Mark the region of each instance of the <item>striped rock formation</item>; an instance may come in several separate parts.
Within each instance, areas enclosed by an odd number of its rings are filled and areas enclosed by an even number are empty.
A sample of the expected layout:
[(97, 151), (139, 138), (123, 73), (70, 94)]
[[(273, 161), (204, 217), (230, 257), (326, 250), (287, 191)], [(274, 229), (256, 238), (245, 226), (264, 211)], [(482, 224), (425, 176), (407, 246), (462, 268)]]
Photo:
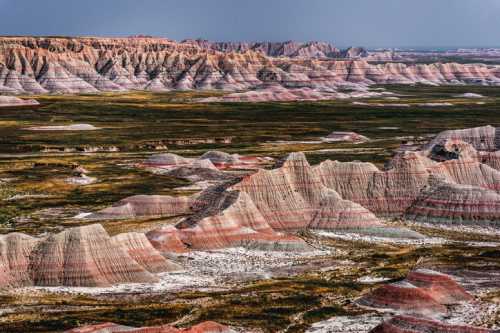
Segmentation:
[[(149, 232), (147, 236), (156, 248), (166, 252), (177, 252), (189, 249), (204, 249), (242, 246), (278, 250), (294, 249), (299, 250), (309, 248), (302, 240), (288, 233), (307, 229), (330, 230), (345, 230), (359, 232), (376, 232), (383, 233), (388, 229), (369, 211), (360, 205), (344, 199), (336, 192), (324, 186), (318, 178), (302, 153), (292, 153), (274, 170), (261, 170), (240, 180), (236, 180), (207, 189), (200, 194), (192, 208), (196, 213), (182, 221), (174, 228), (170, 226)], [(421, 236), (402, 229), (399, 233), (414, 237)], [(174, 246), (171, 251), (169, 245)]]
[(471, 144), (473, 148), (479, 151), (493, 151), (500, 150), (500, 129), (499, 129), (489, 125), (487, 126), (457, 130), (450, 130), (439, 133), (431, 142), (424, 147), (425, 150), (430, 150), (437, 145), (443, 145), (448, 141), (460, 141)]
[(487, 226), (500, 227), (500, 193), (477, 186), (463, 185), (450, 182), (437, 178), (433, 178), (429, 187), (425, 188), (407, 210), (405, 217), (410, 220), (428, 223), (478, 225)]
[(455, 325), (429, 319), (404, 316), (396, 316), (384, 322), (370, 331), (370, 333), (431, 333), (429, 332), (444, 333), (498, 333), (499, 331), (463, 325)]
[(357, 304), (368, 307), (383, 310), (391, 310), (398, 313), (409, 314), (416, 314), (431, 317), (439, 317), (445, 315), (448, 311), (446, 307), (434, 299), (429, 293), (422, 289), (417, 287), (406, 281), (389, 284), (376, 289), (369, 294), (357, 300)]
[[(303, 57), (291, 58), (275, 58), (251, 49), (243, 52), (233, 52), (231, 48), (213, 49), (194, 43), (179, 43), (168, 39), (139, 37), (129, 38), (113, 38), (1, 37), (0, 42), (0, 93), (18, 94), (23, 93), (41, 94), (46, 93), (92, 93), (100, 91), (123, 91), (132, 89), (155, 91), (200, 89), (241, 90), (253, 89), (271, 83), (292, 89), (308, 88), (320, 95), (325, 91), (336, 92), (339, 87), (362, 88), (372, 84), (456, 84), (461, 83), (491, 85), (500, 84), (499, 72), (495, 67), (479, 64), (438, 63), (432, 64), (407, 64), (392, 62), (381, 64), (372, 64), (362, 59), (337, 60), (333, 59), (319, 60), (311, 58), (327, 50), (322, 46), (292, 47)], [(358, 55), (359, 51), (352, 49), (346, 55)]]
[(362, 306), (384, 310), (389, 309), (398, 313), (423, 315), (430, 317), (440, 317), (448, 312), (446, 305), (451, 305), (472, 300), (472, 296), (468, 293), (450, 276), (430, 270), (424, 269), (418, 269), (409, 273), (405, 280), (395, 283), (384, 285), (357, 300), (356, 303)]
[(227, 169), (252, 169), (257, 168), (264, 164), (267, 164), (273, 161), (272, 158), (251, 156), (242, 156), (238, 154), (231, 154), (221, 151), (208, 151), (198, 158), (187, 158), (171, 153), (169, 153), (154, 155), (147, 159), (142, 165), (146, 166), (170, 170), (185, 167), (185, 168), (222, 170)]
[(235, 333), (235, 331), (228, 327), (214, 322), (207, 321), (191, 327), (190, 328), (180, 329), (170, 326), (145, 327), (141, 328), (137, 328), (129, 327), (112, 323), (106, 323), (94, 325), (91, 325), (66, 331), (66, 333), (119, 333), (123, 332), (132, 333)]
[(406, 281), (428, 292), (437, 301), (441, 304), (450, 305), (466, 301), (470, 301), (474, 298), (449, 275), (427, 269), (417, 269), (410, 272), (406, 277)]
[(315, 174), (325, 186), (338, 192), (343, 198), (357, 203), (379, 216), (400, 216), (413, 202), (427, 182), (429, 175), (428, 169), (434, 162), (412, 151), (397, 155), (392, 161), (390, 168), (384, 172), (371, 163), (326, 161), (312, 168)]
[(44, 238), (35, 238), (21, 234), (14, 233), (0, 236), (0, 255), (2, 259), (0, 267), (0, 287), (41, 286), (74, 286), (101, 287), (124, 283), (149, 283), (156, 282), (157, 278), (153, 273), (178, 270), (179, 266), (161, 256), (159, 252), (153, 248), (145, 236), (135, 233), (118, 235), (111, 238), (100, 224), (81, 227), (71, 228), (58, 234), (50, 235)]

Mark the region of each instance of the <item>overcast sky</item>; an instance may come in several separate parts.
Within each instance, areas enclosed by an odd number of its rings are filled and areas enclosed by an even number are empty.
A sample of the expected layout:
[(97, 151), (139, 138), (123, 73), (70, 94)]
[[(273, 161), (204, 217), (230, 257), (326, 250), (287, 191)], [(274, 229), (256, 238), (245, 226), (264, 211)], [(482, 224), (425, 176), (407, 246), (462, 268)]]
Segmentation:
[(187, 38), (200, 38), (229, 41), (242, 40), (250, 41), (265, 40), (275, 41), (288, 40), (315, 40), (328, 41), (340, 46), (392, 47), (405, 46), (500, 46), (500, 0), (176, 0), (0, 0), (0, 35), (78, 35), (123, 36), (138, 34), (161, 36), (179, 40)]

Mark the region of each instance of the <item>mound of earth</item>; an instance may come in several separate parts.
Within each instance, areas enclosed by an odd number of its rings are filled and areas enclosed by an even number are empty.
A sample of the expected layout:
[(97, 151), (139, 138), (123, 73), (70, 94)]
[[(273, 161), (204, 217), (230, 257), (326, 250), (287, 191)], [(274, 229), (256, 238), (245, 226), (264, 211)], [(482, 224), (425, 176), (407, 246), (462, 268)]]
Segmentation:
[(66, 333), (119, 333), (123, 332), (132, 333), (235, 333), (235, 331), (228, 327), (214, 322), (207, 321), (191, 327), (183, 329), (179, 329), (172, 326), (167, 326), (147, 327), (137, 328), (129, 327), (112, 323), (106, 323), (81, 327), (66, 331)]
[[(37, 100), (31, 99), (26, 100), (13, 96), (4, 96), (0, 95), (0, 107), (6, 107), (27, 106), (35, 106), (40, 104), (36, 101)], [(1, 85), (0, 87), (0, 93), (1, 91)]]
[(43, 126), (31, 127), (27, 128), (27, 130), (36, 131), (92, 131), (100, 129), (90, 124), (73, 124), (71, 125), (67, 125), (47, 126)]
[(441, 333), (439, 332), (448, 333), (494, 333), (499, 331), (463, 325), (455, 325), (429, 319), (404, 316), (396, 316), (384, 322), (369, 332), (372, 333), (428, 333), (432, 332)]
[(266, 157), (244, 156), (236, 154), (231, 154), (221, 151), (208, 151), (198, 158), (187, 158), (171, 153), (160, 154), (149, 157), (143, 164), (148, 167), (161, 168), (161, 169), (172, 170), (182, 167), (196, 169), (210, 169), (214, 170), (221, 169), (252, 169), (257, 168), (272, 161), (272, 159)]
[(35, 238), (22, 234), (14, 233), (0, 236), (0, 287), (45, 286), (71, 286), (104, 287), (122, 283), (151, 283), (159, 280), (153, 273), (179, 270), (180, 266), (162, 256), (151, 244), (144, 235), (136, 233), (118, 235), (111, 238), (100, 224), (81, 227), (70, 228), (58, 234), (53, 234), (43, 238)]
[(196, 199), (193, 197), (181, 196), (151, 195), (138, 195), (126, 198), (116, 203), (114, 206), (103, 209), (86, 217), (89, 219), (126, 219), (140, 217), (163, 217), (184, 215), (191, 212), (191, 205), (193, 205)]
[(321, 139), (326, 142), (356, 142), (354, 143), (370, 141), (367, 137), (354, 132), (346, 132), (336, 131), (331, 133), (327, 136)]
[(447, 275), (435, 271), (420, 269), (410, 273), (405, 280), (395, 283), (384, 285), (357, 300), (356, 303), (360, 305), (383, 310), (389, 309), (398, 313), (422, 315), (429, 317), (439, 317), (447, 314), (448, 310), (446, 306), (472, 300), (472, 296), (465, 291), (454, 279)]

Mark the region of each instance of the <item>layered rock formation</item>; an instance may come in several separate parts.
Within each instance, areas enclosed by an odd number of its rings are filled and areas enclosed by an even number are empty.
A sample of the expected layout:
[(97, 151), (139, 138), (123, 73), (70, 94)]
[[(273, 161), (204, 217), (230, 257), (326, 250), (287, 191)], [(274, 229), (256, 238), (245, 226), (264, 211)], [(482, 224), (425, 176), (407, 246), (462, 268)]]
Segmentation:
[(129, 327), (112, 323), (106, 323), (81, 327), (66, 331), (66, 333), (119, 333), (123, 332), (132, 333), (235, 333), (235, 331), (228, 327), (214, 322), (207, 321), (185, 329), (179, 329), (172, 326), (165, 326), (149, 327), (137, 328)]
[[(303, 241), (286, 233), (307, 229), (330, 230), (348, 230), (360, 232), (384, 232), (385, 228), (375, 215), (360, 205), (344, 199), (336, 192), (324, 186), (316, 175), (303, 154), (295, 152), (289, 156), (273, 170), (260, 170), (256, 173), (234, 181), (210, 188), (202, 192), (196, 199), (198, 206), (192, 206), (195, 214), (179, 223), (174, 229), (170, 226), (149, 232), (147, 236), (157, 249), (176, 252), (191, 249), (205, 249), (238, 246), (255, 247), (269, 249), (303, 249), (307, 247)], [(418, 235), (406, 232), (414, 238)]]
[(183, 167), (198, 169), (202, 168), (215, 170), (220, 169), (253, 169), (265, 164), (272, 162), (273, 158), (250, 156), (242, 156), (238, 154), (231, 154), (221, 151), (208, 151), (198, 158), (186, 158), (175, 154), (169, 153), (154, 155), (147, 159), (142, 165), (147, 166), (171, 170)]
[(0, 287), (39, 286), (77, 286), (102, 287), (122, 283), (149, 283), (156, 282), (157, 278), (153, 273), (178, 270), (180, 266), (164, 258), (151, 244), (143, 234), (132, 233), (110, 237), (101, 225), (92, 225), (82, 227), (70, 228), (58, 234), (50, 235), (44, 238), (34, 238), (26, 235), (15, 233), (0, 236)]
[(463, 333), (494, 333), (499, 331), (463, 325), (453, 325), (438, 321), (428, 319), (405, 316), (396, 316), (384, 322), (369, 332), (372, 333), (426, 333), (430, 332)]
[[(360, 204), (378, 216), (400, 216), (406, 212), (408, 218), (429, 222), (466, 223), (490, 223), (500, 218), (498, 194), (500, 187), (500, 173), (498, 169), (498, 152), (492, 151), (497, 149), (498, 141), (497, 130), (493, 127), (489, 126), (480, 128), (445, 132), (440, 134), (420, 151), (399, 152), (391, 161), (386, 170), (380, 170), (371, 163), (326, 161), (314, 167), (314, 171), (324, 185), (336, 191), (344, 198)], [(481, 150), (477, 151), (474, 146)]]
[(425, 269), (420, 269), (411, 272), (404, 281), (385, 285), (358, 299), (356, 303), (360, 305), (383, 310), (389, 309), (398, 313), (423, 315), (430, 317), (440, 317), (448, 312), (446, 305), (451, 305), (472, 300), (472, 296), (465, 291), (454, 279), (447, 275), (437, 272)]
[(405, 216), (407, 219), (419, 222), (447, 224), (459, 224), (500, 227), (500, 194), (494, 191), (477, 186), (465, 185), (449, 182), (439, 179), (434, 179), (429, 186), (423, 190), (409, 208)]
[(12, 96), (1, 96), (0, 94), (0, 107), (7, 107), (28, 106), (35, 106), (40, 104), (35, 100), (33, 99), (26, 100)]
[[(304, 54), (307, 59), (273, 58), (256, 51), (232, 52), (230, 48), (223, 47), (223, 52), (192, 43), (181, 43), (159, 38), (82, 38), (4, 37), (0, 39), (0, 92), (12, 94), (19, 93), (93, 93), (101, 91), (147, 90), (154, 91), (197, 89), (245, 90), (272, 83), (287, 88), (308, 88), (321, 94), (325, 92), (335, 93), (338, 87), (360, 88), (372, 84), (412, 84), (416, 83), (431, 84), (455, 84), (459, 83), (496, 85), (500, 83), (500, 71), (488, 65), (447, 63), (407, 65), (400, 63), (371, 64), (363, 60), (317, 60), (309, 57), (329, 52), (329, 46), (314, 44), (290, 47), (290, 51), (283, 51), (282, 54)], [(311, 97), (314, 93), (303, 92)], [(352, 49), (353, 54), (360, 53)]]

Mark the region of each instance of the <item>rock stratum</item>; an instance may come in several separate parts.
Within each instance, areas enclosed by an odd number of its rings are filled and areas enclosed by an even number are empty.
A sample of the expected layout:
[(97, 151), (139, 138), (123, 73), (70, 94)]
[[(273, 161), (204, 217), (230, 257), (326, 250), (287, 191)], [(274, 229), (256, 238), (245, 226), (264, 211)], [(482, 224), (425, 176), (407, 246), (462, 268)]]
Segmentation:
[[(301, 99), (304, 94), (309, 99), (317, 95), (327, 98), (334, 98), (338, 88), (345, 87), (356, 89), (372, 84), (471, 84), (500, 85), (500, 68), (491, 65), (450, 63), (418, 64), (390, 63), (374, 64), (362, 59), (335, 60), (331, 59), (317, 59), (313, 56), (336, 52), (334, 47), (323, 44), (314, 43), (293, 45), (285, 43), (279, 45), (241, 46), (207, 45), (201, 42), (187, 42), (181, 43), (161, 38), (113, 38), (1, 37), (0, 42), (0, 94), (36, 94), (55, 93), (64, 94), (138, 90), (158, 91), (179, 90), (253, 90), (271, 83), (292, 90), (287, 98)], [(350, 57), (360, 53), (355, 48), (344, 55)], [(274, 56), (287, 56), (280, 59)]]

